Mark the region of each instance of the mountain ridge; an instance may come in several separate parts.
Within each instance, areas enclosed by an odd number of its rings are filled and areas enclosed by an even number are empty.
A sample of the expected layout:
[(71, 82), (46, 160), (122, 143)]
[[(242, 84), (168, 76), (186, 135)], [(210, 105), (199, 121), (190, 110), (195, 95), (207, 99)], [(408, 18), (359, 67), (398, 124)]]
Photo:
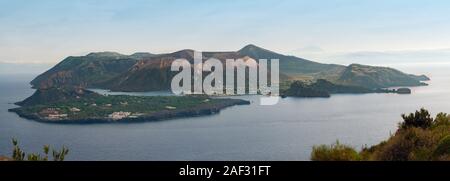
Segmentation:
[[(137, 91), (135, 92), (166, 90), (170, 89), (170, 84), (171, 78), (177, 73), (170, 71), (171, 62), (182, 57), (192, 63), (195, 50), (185, 49), (176, 52), (161, 54), (154, 54), (142, 52), (129, 55), (125, 55), (115, 52), (98, 52), (78, 57), (70, 56), (59, 63), (49, 70), (40, 75), (31, 81), (32, 86), (37, 89), (70, 85), (83, 87), (109, 89), (115, 91)], [(420, 82), (429, 79), (424, 75), (417, 75), (407, 74), (392, 68), (384, 67), (377, 67), (358, 64), (352, 64), (348, 66), (333, 64), (324, 64), (293, 56), (285, 55), (250, 44), (236, 51), (219, 52), (203, 52), (203, 59), (212, 58), (217, 58), (223, 62), (227, 59), (250, 58), (257, 60), (262, 59), (279, 59), (280, 63), (280, 75), (281, 81), (300, 80), (313, 80), (324, 79), (337, 84), (357, 86), (372, 88), (381, 88), (393, 86), (414, 86), (425, 85)]]

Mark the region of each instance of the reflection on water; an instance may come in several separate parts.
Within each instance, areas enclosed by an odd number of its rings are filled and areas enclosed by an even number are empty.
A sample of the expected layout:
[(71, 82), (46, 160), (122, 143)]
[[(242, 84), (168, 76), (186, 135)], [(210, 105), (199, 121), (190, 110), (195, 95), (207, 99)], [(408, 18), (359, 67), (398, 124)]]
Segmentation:
[[(350, 144), (358, 148), (366, 144), (375, 144), (385, 139), (396, 130), (397, 123), (401, 120), (400, 114), (413, 111), (422, 107), (429, 109), (434, 114), (441, 112), (450, 112), (450, 71), (450, 66), (444, 67), (440, 66), (428, 67), (405, 66), (396, 68), (413, 73), (424, 73), (433, 78), (428, 87), (414, 87), (412, 95), (384, 94), (344, 95), (334, 95), (330, 98), (289, 98), (283, 99), (275, 106), (262, 106), (258, 104), (259, 96), (245, 96), (239, 97), (253, 101), (251, 105), (245, 106), (237, 106), (225, 109), (217, 115), (202, 117), (177, 119), (168, 121), (128, 124), (61, 125), (39, 123), (19, 118), (15, 114), (7, 112), (8, 108), (15, 107), (11, 103), (25, 98), (33, 93), (28, 83), (34, 76), (16, 76), (0, 77), (0, 154), (10, 154), (11, 145), (10, 138), (15, 137), (19, 139), (25, 150), (40, 151), (42, 144), (49, 144), (57, 146), (66, 145), (71, 149), (68, 159), (77, 160), (308, 160), (312, 146), (316, 144), (328, 144), (338, 140), (344, 143)], [(155, 93), (139, 93), (139, 95), (170, 95), (166, 91)]]

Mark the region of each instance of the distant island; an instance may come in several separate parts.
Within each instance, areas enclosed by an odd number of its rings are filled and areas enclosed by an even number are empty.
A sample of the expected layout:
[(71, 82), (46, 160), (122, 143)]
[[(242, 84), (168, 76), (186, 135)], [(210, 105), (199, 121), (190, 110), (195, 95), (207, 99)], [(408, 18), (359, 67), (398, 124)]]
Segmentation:
[[(85, 56), (71, 56), (67, 58), (31, 81), (31, 85), (37, 91), (30, 97), (16, 104), (21, 107), (8, 110), (16, 113), (22, 117), (44, 122), (73, 123), (122, 122), (130, 122), (160, 120), (179, 117), (184, 117), (214, 114), (227, 107), (237, 105), (249, 104), (248, 101), (236, 99), (223, 99), (211, 98), (205, 95), (191, 96), (155, 96), (151, 97), (116, 95), (100, 95), (87, 89), (93, 88), (127, 92), (163, 91), (169, 91), (172, 77), (177, 73), (170, 70), (171, 64), (175, 59), (185, 59), (193, 64), (194, 50), (182, 50), (172, 53), (162, 54), (138, 53), (127, 55), (111, 52), (91, 53)], [(328, 97), (332, 94), (391, 93), (408, 94), (412, 91), (405, 87), (397, 90), (387, 88), (391, 87), (428, 85), (422, 82), (429, 80), (428, 76), (407, 74), (389, 67), (378, 67), (356, 64), (346, 66), (334, 64), (324, 64), (292, 56), (284, 55), (252, 45), (248, 45), (237, 51), (229, 52), (203, 52), (203, 59), (215, 58), (221, 61), (228, 59), (269, 59), (280, 59), (280, 96), (285, 97)]]
[(9, 109), (9, 111), (17, 113), (19, 116), (37, 121), (51, 123), (107, 123), (118, 122), (122, 123), (131, 122), (155, 121), (183, 117), (191, 117), (215, 114), (224, 108), (236, 105), (245, 105), (251, 103), (245, 100), (220, 98), (210, 98), (206, 96), (139, 96), (117, 95), (101, 95), (91, 91), (80, 88), (65, 87), (63, 88), (52, 88), (44, 90), (40, 89), (35, 94), (23, 101), (16, 103), (22, 107)]
[(331, 94), (355, 94), (376, 93), (388, 93), (407, 94), (411, 94), (411, 90), (408, 88), (388, 89), (390, 88), (380, 88), (372, 89), (359, 86), (343, 85), (338, 85), (323, 79), (320, 79), (314, 82), (309, 82), (295, 81), (291, 83), (289, 87), (281, 90), (281, 96), (284, 97), (321, 97), (326, 98), (331, 97)]
[[(53, 87), (68, 86), (82, 86), (86, 88), (94, 88), (126, 92), (166, 91), (170, 89), (171, 78), (177, 73), (170, 70), (171, 64), (174, 60), (181, 58), (193, 63), (193, 50), (186, 49), (171, 53), (161, 54), (141, 53), (137, 53), (130, 55), (124, 55), (113, 52), (109, 52), (91, 53), (85, 56), (72, 56), (68, 57), (49, 70), (38, 76), (30, 84), (36, 89)], [(203, 52), (203, 59), (216, 58), (221, 61), (228, 59), (253, 59), (257, 61), (260, 59), (279, 59), (280, 65), (280, 79), (281, 83), (296, 81), (314, 81), (323, 79), (337, 85), (356, 86), (371, 89), (394, 87), (421, 86), (426, 84), (422, 82), (430, 79), (424, 75), (415, 75), (407, 74), (392, 68), (369, 66), (357, 64), (352, 64), (347, 66), (334, 64), (324, 64), (292, 56), (284, 55), (253, 45), (248, 45), (237, 51), (227, 52)]]

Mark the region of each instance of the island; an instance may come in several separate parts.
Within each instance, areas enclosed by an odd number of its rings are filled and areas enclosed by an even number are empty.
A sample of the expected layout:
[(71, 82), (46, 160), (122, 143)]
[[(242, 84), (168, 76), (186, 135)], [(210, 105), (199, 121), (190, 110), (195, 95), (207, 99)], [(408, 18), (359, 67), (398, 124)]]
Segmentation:
[[(100, 52), (90, 53), (84, 56), (69, 56), (53, 67), (35, 78), (30, 83), (34, 89), (65, 86), (82, 86), (89, 89), (101, 89), (124, 92), (170, 91), (171, 87), (171, 81), (177, 72), (171, 71), (172, 62), (178, 59), (186, 59), (192, 64), (195, 50), (185, 49), (171, 53), (154, 54), (150, 53), (137, 53), (130, 55), (125, 55), (114, 52)], [(285, 84), (289, 82), (298, 81), (308, 82), (323, 79), (337, 85), (363, 87), (369, 89), (375, 89), (393, 87), (400, 87), (423, 86), (428, 85), (422, 81), (430, 80), (426, 75), (414, 75), (402, 72), (393, 68), (355, 64), (346, 65), (330, 64), (321, 63), (293, 56), (282, 54), (250, 44), (237, 51), (226, 51), (202, 52), (203, 59), (215, 58), (219, 60), (224, 64), (227, 59), (253, 59), (259, 63), (259, 59), (279, 59), (279, 74), (280, 83)]]
[(360, 86), (348, 85), (339, 85), (323, 79), (320, 79), (314, 82), (295, 81), (290, 83), (288, 87), (281, 90), (281, 97), (314, 97), (329, 98), (333, 94), (356, 94), (377, 93), (388, 93), (407, 94), (411, 94), (411, 90), (408, 88), (389, 89), (387, 88), (368, 88)]
[(225, 108), (236, 105), (247, 105), (251, 103), (245, 100), (224, 98), (211, 98), (205, 95), (187, 96), (141, 96), (119, 95), (103, 95), (81, 88), (64, 88), (39, 89), (30, 97), (21, 102), (15, 104), (22, 106), (17, 108), (9, 109), (10, 112), (14, 112), (22, 117), (42, 122), (53, 123), (125, 123), (134, 122), (155, 121), (183, 117), (191, 117), (216, 114)]
[[(69, 56), (50, 69), (33, 79), (30, 83), (36, 92), (30, 97), (16, 104), (20, 106), (9, 110), (16, 113), (22, 117), (44, 122), (63, 123), (133, 122), (159, 120), (181, 117), (188, 117), (214, 114), (227, 107), (248, 104), (248, 100), (213, 98), (205, 95), (189, 96), (154, 96), (150, 97), (119, 95), (101, 95), (88, 89), (100, 89), (113, 91), (128, 92), (170, 91), (172, 78), (178, 73), (171, 70), (172, 63), (178, 59), (184, 59), (192, 64), (194, 59), (194, 50), (185, 49), (176, 52), (159, 54), (145, 53), (137, 53), (130, 55), (125, 55), (113, 52), (98, 52), (90, 53), (84, 56)], [(329, 97), (333, 94), (393, 93), (410, 94), (411, 90), (404, 88), (395, 90), (388, 87), (400, 87), (423, 86), (428, 85), (422, 81), (430, 80), (427, 76), (408, 74), (392, 68), (357, 64), (343, 65), (321, 63), (293, 56), (282, 54), (250, 44), (239, 50), (222, 52), (218, 51), (202, 53), (203, 59), (215, 58), (223, 63), (228, 59), (255, 60), (258, 65), (260, 59), (270, 60), (279, 59), (280, 97)], [(208, 72), (204, 72), (203, 76), (207, 76)]]

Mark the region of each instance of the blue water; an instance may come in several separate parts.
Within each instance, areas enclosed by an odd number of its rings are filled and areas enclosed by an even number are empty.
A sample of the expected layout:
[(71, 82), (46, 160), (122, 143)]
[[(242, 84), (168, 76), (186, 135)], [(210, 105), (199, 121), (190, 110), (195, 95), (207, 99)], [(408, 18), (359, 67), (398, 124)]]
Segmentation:
[(30, 96), (33, 92), (28, 83), (35, 75), (0, 75), (0, 155), (10, 155), (12, 146), (9, 140), (13, 137), (18, 138), (25, 151), (40, 151), (43, 144), (48, 144), (58, 146), (65, 145), (70, 148), (69, 160), (308, 160), (312, 146), (318, 144), (329, 144), (338, 140), (343, 143), (349, 144), (357, 148), (378, 143), (388, 137), (390, 133), (394, 133), (401, 113), (411, 112), (422, 107), (429, 109), (434, 114), (441, 112), (450, 112), (450, 65), (434, 65), (430, 66), (416, 65), (397, 65), (396, 68), (413, 73), (425, 73), (431, 77), (430, 86), (413, 88), (413, 95), (383, 94), (345, 95), (334, 95), (330, 98), (283, 98), (277, 106), (261, 106), (257, 104), (258, 97), (252, 96), (241, 97), (250, 100), (254, 103), (248, 106), (237, 106), (225, 109), (219, 114), (205, 117), (187, 118), (156, 122), (124, 124), (61, 125), (40, 123), (20, 118), (13, 113), (6, 112), (8, 108), (16, 107), (12, 103)]

